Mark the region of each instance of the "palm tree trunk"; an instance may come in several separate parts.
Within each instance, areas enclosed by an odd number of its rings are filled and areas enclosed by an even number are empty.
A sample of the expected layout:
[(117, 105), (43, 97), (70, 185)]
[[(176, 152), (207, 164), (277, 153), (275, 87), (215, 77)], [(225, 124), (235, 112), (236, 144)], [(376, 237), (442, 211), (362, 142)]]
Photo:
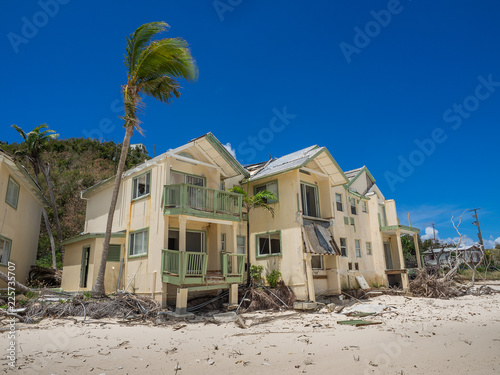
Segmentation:
[(44, 206), (43, 208), (42, 206), (42, 213), (44, 220), (46, 228), (48, 234), (51, 247), (52, 257), (52, 267), (53, 269), (57, 269), (56, 249), (53, 235), (47, 213)]
[(114, 213), (116, 206), (119, 191), (122, 177), (128, 152), (131, 137), (133, 129), (133, 126), (127, 126), (122, 147), (120, 158), (115, 180), (110, 207), (108, 214), (106, 230), (100, 265), (96, 281), (93, 287), (92, 291), (95, 296), (101, 296), (105, 295), (104, 281), (108, 252), (111, 236)]
[(56, 202), (52, 183), (50, 177), (50, 166), (47, 162), (46, 167), (41, 163), (40, 168), (44, 176), (46, 181), (49, 194), (52, 207), (54, 214), (56, 228), (58, 239), (59, 245), (59, 249), (61, 254), (62, 262), (64, 259), (64, 246), (61, 245), (62, 240), (63, 241), (59, 218), (58, 210)]
[[(16, 280), (14, 280), (14, 286), (16, 290), (22, 293), (25, 293), (29, 291), (33, 291), (31, 289), (20, 283)], [(4, 273), (0, 271), (0, 280), (4, 281), (5, 283), (9, 284), (9, 276)], [(13, 282), (11, 281), (10, 281), (11, 283)]]

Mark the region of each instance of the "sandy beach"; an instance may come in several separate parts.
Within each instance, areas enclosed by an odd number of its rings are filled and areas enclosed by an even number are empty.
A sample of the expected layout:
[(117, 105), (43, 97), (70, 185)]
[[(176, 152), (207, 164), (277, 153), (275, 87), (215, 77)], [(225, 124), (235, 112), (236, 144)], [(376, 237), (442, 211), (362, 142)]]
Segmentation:
[[(322, 310), (314, 313), (301, 313), (294, 311), (242, 314), (247, 328), (243, 328), (232, 322), (218, 324), (202, 322), (169, 322), (164, 325), (120, 324), (107, 319), (108, 324), (85, 324), (68, 320), (45, 320), (35, 326), (18, 324), (18, 357), (16, 370), (9, 368), (5, 357), (0, 361), (3, 373), (36, 374), (247, 374), (301, 374), (496, 374), (500, 373), (500, 294), (477, 297), (468, 296), (447, 300), (428, 299), (386, 295), (370, 299), (369, 304), (379, 304), (385, 307), (384, 313), (364, 319), (383, 323), (364, 327), (341, 325), (336, 322), (352, 318)], [(8, 345), (7, 332), (1, 332), (2, 344)]]

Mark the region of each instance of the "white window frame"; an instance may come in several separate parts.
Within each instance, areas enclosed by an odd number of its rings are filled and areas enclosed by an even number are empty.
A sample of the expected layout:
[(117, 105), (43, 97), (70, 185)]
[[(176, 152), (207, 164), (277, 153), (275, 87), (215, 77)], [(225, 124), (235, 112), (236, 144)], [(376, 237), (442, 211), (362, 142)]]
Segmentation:
[[(256, 234), (257, 256), (258, 257), (279, 256), (282, 254), (282, 250), (281, 233), (280, 231), (275, 231), (268, 233)], [(278, 253), (274, 252), (275, 253), (271, 252), (271, 236), (274, 235), (278, 235), (280, 248)], [(265, 237), (267, 236), (269, 241), (268, 240), (269, 253), (263, 253), (261, 252), (260, 243), (260, 238)]]
[[(347, 257), (347, 249), (348, 251), (347, 244), (347, 238), (340, 238), (340, 242), (339, 240), (341, 251), (341, 256), (346, 257)], [(342, 249), (346, 249), (345, 250), (343, 254)], [(344, 244), (341, 243), (344, 242)], [(345, 252), (345, 256), (344, 254)]]
[[(343, 212), (343, 198), (341, 193), (335, 193), (336, 195), (336, 210), (340, 212)], [(340, 209), (339, 207), (340, 204)]]
[[(150, 195), (151, 191), (151, 170), (133, 178), (132, 183), (132, 200), (139, 199), (146, 196)], [(143, 177), (144, 179), (145, 190), (143, 194), (139, 190), (139, 182)]]
[(356, 256), (357, 258), (361, 258), (361, 241), (359, 239), (355, 239), (355, 250)]
[[(146, 229), (134, 231), (129, 234), (129, 242), (128, 257), (135, 257), (144, 256), (148, 254), (149, 238), (149, 228), (146, 228)], [(133, 253), (137, 239), (136, 238), (138, 234), (142, 234), (141, 242), (142, 248), (142, 252), (138, 253)]]
[[(237, 254), (246, 254), (246, 236), (237, 236)], [(243, 240), (243, 244), (242, 245), (238, 244), (238, 241), (242, 239)]]
[(350, 201), (351, 213), (353, 215), (357, 215), (357, 209), (356, 202), (356, 198), (352, 197), (351, 199), (350, 197)]
[[(19, 201), (20, 190), (20, 186), (10, 175), (9, 178), (7, 187), (7, 191), (5, 200), (7, 204), (8, 204), (15, 209), (17, 209)], [(10, 197), (12, 189), (16, 189), (15, 192), (15, 201), (10, 201)]]
[(266, 204), (271, 204), (279, 202), (279, 194), (278, 181), (276, 180), (271, 180), (273, 181), (269, 181), (266, 183), (255, 186), (254, 191), (254, 195), (258, 193), (258, 191), (266, 190), (272, 193), (276, 196), (277, 200), (267, 200)]
[(0, 264), (7, 265), (10, 259), (10, 255), (12, 246), (12, 240), (2, 236), (0, 236)]
[(366, 201), (364, 200), (361, 201), (362, 212), (367, 213), (368, 213), (368, 206)]
[[(324, 256), (322, 255), (312, 255), (311, 258), (311, 266), (313, 270), (323, 270), (325, 269), (324, 264)], [(320, 267), (318, 268), (313, 266), (313, 262), (312, 260), (313, 258), (318, 259), (319, 257), (320, 261)]]
[(366, 249), (367, 255), (372, 255), (372, 243), (369, 241), (367, 241), (365, 245), (366, 245)]

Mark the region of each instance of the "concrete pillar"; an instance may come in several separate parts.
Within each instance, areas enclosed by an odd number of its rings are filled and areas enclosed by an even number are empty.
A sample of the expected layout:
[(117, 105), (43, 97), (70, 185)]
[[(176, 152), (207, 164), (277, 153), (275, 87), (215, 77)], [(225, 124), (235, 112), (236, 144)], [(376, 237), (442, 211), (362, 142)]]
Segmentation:
[(186, 314), (187, 312), (188, 288), (178, 288), (177, 290), (176, 303), (176, 308), (175, 313), (178, 314)]
[(307, 281), (307, 287), (310, 301), (315, 303), (316, 302), (315, 297), (315, 292), (313, 275), (312, 270), (311, 257), (312, 257), (310, 253), (305, 254), (306, 271)]
[(397, 229), (396, 234), (397, 252), (399, 260), (399, 269), (404, 269), (405, 267), (403, 252), (402, 248), (401, 233), (399, 229), (398, 231)]
[(231, 284), (230, 288), (229, 301), (229, 306), (233, 306), (238, 305), (238, 284)]
[(416, 253), (417, 263), (418, 268), (420, 269), (422, 268), (420, 251), (419, 248), (418, 240), (418, 236), (419, 235), (415, 234), (413, 236)]

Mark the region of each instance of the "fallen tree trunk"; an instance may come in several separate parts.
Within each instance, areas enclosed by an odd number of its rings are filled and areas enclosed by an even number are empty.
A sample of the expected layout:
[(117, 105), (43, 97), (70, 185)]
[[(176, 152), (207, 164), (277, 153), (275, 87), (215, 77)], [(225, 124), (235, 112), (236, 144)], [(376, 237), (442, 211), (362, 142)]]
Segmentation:
[(10, 281), (8, 276), (4, 273), (0, 271), (0, 280), (4, 281), (11, 288), (13, 283), (14, 285), (14, 289), (22, 293), (25, 293), (32, 290), (11, 277)]

